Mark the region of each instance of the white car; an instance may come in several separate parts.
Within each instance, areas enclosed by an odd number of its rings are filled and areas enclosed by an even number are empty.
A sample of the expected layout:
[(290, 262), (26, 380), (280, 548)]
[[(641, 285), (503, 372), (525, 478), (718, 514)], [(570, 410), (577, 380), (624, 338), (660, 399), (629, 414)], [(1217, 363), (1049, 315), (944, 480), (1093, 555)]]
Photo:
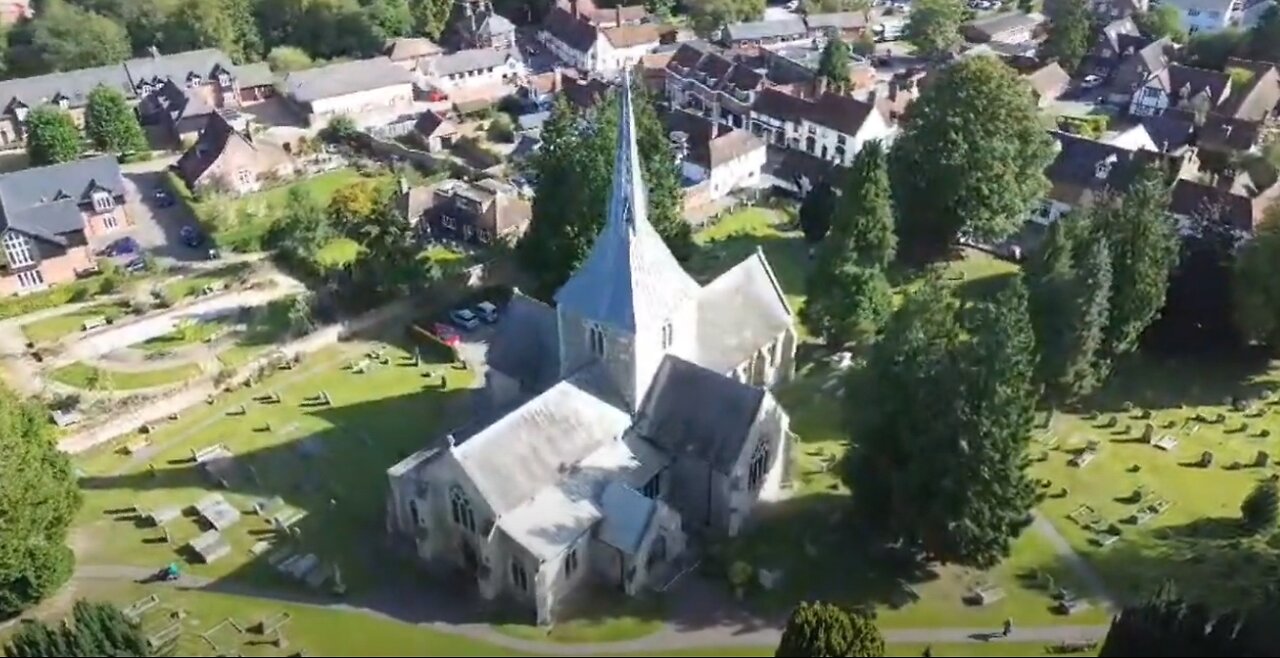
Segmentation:
[(1089, 74), (1082, 79), (1082, 87), (1087, 88), (1093, 88), (1102, 84), (1103, 80), (1101, 76), (1094, 74)]
[(787, 11), (794, 12), (798, 9), (799, 5), (799, 0), (790, 0), (783, 6)]
[(485, 301), (477, 304), (475, 308), (475, 313), (485, 322), (491, 324), (496, 322), (498, 318), (498, 307), (491, 302)]
[(474, 329), (480, 325), (480, 320), (475, 313), (468, 309), (458, 309), (450, 312), (450, 318), (453, 323), (464, 330), (470, 330)]

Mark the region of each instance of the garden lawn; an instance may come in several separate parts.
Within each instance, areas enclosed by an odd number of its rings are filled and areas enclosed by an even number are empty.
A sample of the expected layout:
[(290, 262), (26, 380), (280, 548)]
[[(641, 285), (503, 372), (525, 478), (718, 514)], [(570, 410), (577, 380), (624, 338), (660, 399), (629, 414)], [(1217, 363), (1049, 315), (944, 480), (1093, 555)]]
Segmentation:
[(86, 320), (102, 317), (110, 320), (114, 320), (128, 313), (129, 309), (127, 302), (114, 302), (91, 305), (75, 311), (38, 320), (22, 325), (22, 331), (29, 341), (39, 344), (56, 342), (66, 336), (81, 331)]
[(77, 388), (88, 389), (95, 374), (109, 379), (110, 389), (118, 391), (147, 388), (175, 384), (200, 375), (202, 371), (196, 363), (144, 371), (120, 371), (97, 368), (88, 364), (77, 362), (54, 370), (49, 376), (54, 380)]
[(155, 353), (173, 350), (184, 346), (202, 343), (218, 333), (226, 326), (226, 321), (218, 320), (207, 320), (205, 321), (194, 321), (188, 326), (181, 326), (168, 333), (154, 337), (132, 346), (133, 348), (148, 352)]
[[(88, 548), (81, 557), (81, 564), (158, 565), (185, 558), (179, 547), (201, 531), (191, 519), (181, 518), (168, 524), (173, 545), (146, 543), (159, 533), (105, 511), (136, 504), (152, 509), (175, 505), (185, 508), (211, 492), (221, 493), (240, 510), (250, 509), (253, 502), (281, 496), (284, 508), (302, 512), (300, 550), (315, 554), (328, 564), (340, 564), (343, 580), (353, 593), (370, 580), (396, 578), (400, 568), (385, 548), (383, 518), (387, 467), (442, 436), (440, 432), (462, 420), (473, 373), (444, 366), (417, 368), (405, 365), (409, 354), (395, 347), (387, 350), (392, 365), (376, 366), (364, 375), (343, 369), (372, 346), (360, 343), (347, 343), (309, 356), (298, 369), (274, 371), (266, 381), (187, 410), (178, 421), (168, 423), (149, 436), (152, 444), (143, 454), (132, 457), (113, 451), (138, 436), (127, 437), (77, 460), (87, 498), (75, 530)], [(251, 582), (278, 588), (299, 587), (247, 553), (256, 541), (273, 538), (262, 519), (249, 516), (223, 534), (233, 546), (233, 555), (211, 565), (193, 565), (187, 568), (197, 575)], [(235, 455), (224, 474), (226, 490), (209, 480), (189, 460), (193, 450), (222, 443)], [(307, 399), (327, 391), (333, 406), (306, 405)], [(255, 402), (254, 397), (277, 392), (283, 401), (278, 404)], [(447, 388), (438, 388), (440, 373), (447, 375)]]
[(167, 297), (172, 301), (176, 302), (186, 298), (200, 295), (207, 286), (218, 283), (227, 283), (231, 279), (245, 272), (252, 266), (248, 263), (236, 263), (197, 274), (185, 276), (174, 280), (164, 285), (163, 289)]
[[(1280, 536), (1247, 537), (1238, 527), (1241, 502), (1258, 481), (1276, 474), (1275, 458), (1280, 456), (1280, 406), (1255, 401), (1252, 412), (1235, 411), (1223, 400), (1234, 396), (1256, 400), (1260, 393), (1280, 386), (1276, 371), (1258, 371), (1214, 355), (1214, 362), (1135, 358), (1122, 364), (1105, 390), (1082, 404), (1078, 414), (1058, 414), (1050, 428), (1038, 436), (1045, 461), (1035, 464), (1032, 474), (1050, 481), (1042, 511), (1078, 551), (1090, 559), (1116, 594), (1132, 598), (1171, 578), (1191, 598), (1218, 606), (1238, 605), (1259, 595), (1265, 583), (1280, 580)], [(1106, 548), (1097, 545), (1100, 535), (1067, 518), (1085, 505), (1105, 524), (1120, 530), (1120, 539)], [(1153, 437), (1173, 436), (1179, 443), (1168, 452), (1147, 444), (1141, 437), (1148, 422), (1154, 424)], [(1139, 525), (1131, 517), (1143, 507), (1163, 500), (1172, 504), (1166, 512)], [(1067, 462), (1090, 441), (1098, 442), (1097, 457), (1081, 469)], [(1259, 451), (1268, 455), (1267, 467), (1251, 467)], [(1197, 464), (1204, 452), (1212, 453), (1212, 464), (1205, 469)], [(1212, 419), (1222, 413), (1222, 424), (1193, 420), (1197, 414)], [(1097, 412), (1098, 418), (1088, 419), (1089, 411)], [(1151, 419), (1138, 418), (1149, 411)]]

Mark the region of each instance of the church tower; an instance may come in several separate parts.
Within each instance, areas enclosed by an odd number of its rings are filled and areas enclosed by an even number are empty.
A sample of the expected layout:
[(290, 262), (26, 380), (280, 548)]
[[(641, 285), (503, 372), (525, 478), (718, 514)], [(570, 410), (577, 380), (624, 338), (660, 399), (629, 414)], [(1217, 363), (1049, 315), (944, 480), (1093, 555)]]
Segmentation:
[(629, 73), (622, 82), (616, 153), (606, 221), (585, 261), (556, 294), (562, 377), (596, 361), (603, 362), (612, 382), (632, 413), (638, 408), (665, 353), (695, 344), (698, 284), (684, 271), (647, 218), (647, 196), (637, 144)]

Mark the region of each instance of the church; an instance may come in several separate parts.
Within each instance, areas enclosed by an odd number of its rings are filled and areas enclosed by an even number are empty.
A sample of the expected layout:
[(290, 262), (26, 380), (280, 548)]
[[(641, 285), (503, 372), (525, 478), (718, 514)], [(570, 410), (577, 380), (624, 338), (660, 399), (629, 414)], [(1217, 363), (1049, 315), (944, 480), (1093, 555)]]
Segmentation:
[(410, 546), (428, 568), (472, 574), (484, 599), (506, 597), (536, 613), (538, 624), (553, 624), (557, 610), (588, 584), (615, 588), (632, 595), (667, 583), (681, 568), (681, 555), (692, 538), (737, 535), (758, 502), (779, 498), (790, 460), (789, 417), (769, 390), (793, 376), (797, 336), (789, 306), (763, 253), (759, 251), (702, 287), (683, 269), (649, 221), (629, 81), (621, 87), (618, 145), (606, 221), (585, 261), (556, 294), (554, 307), (516, 293), (488, 345), (483, 406), (496, 411), (486, 425), (458, 431), (388, 469), (387, 526), (392, 536)]

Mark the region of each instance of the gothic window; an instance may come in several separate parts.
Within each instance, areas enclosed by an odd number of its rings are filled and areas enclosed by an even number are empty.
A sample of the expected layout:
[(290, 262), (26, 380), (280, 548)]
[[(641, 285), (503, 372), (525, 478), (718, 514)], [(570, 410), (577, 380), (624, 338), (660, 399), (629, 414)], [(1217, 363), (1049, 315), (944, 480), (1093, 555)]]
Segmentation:
[(769, 449), (767, 440), (762, 440), (757, 445), (755, 449), (749, 466), (748, 481), (749, 488), (752, 492), (758, 490), (762, 483), (767, 472), (769, 460)]
[(661, 474), (660, 472), (656, 474), (645, 483), (640, 492), (643, 495), (651, 499), (657, 499), (660, 493), (661, 479)]
[(578, 567), (578, 559), (577, 548), (575, 547), (569, 550), (565, 558), (564, 566), (565, 577), (571, 577)]
[(674, 337), (674, 330), (671, 322), (666, 322), (662, 328), (662, 348), (665, 352), (672, 345)]
[(603, 357), (605, 353), (605, 337), (603, 329), (599, 325), (593, 324), (588, 327), (588, 334), (591, 352), (595, 357)]
[(459, 486), (455, 486), (450, 489), (450, 495), (451, 515), (454, 522), (468, 531), (475, 534), (476, 528), (474, 513), (471, 504), (464, 491)]
[(526, 571), (522, 564), (515, 560), (511, 561), (511, 579), (515, 587), (521, 591), (527, 592), (529, 587), (528, 576)]

